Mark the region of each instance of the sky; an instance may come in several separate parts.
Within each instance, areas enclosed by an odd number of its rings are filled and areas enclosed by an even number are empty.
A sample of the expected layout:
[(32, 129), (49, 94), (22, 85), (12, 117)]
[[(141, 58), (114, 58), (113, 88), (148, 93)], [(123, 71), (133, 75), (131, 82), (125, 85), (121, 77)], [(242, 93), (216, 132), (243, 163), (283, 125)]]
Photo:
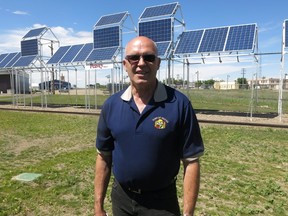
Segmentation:
[[(45, 26), (49, 27), (59, 40), (61, 46), (68, 45), (72, 45), (93, 42), (93, 25), (103, 16), (127, 11), (130, 15), (127, 25), (135, 25), (137, 28), (138, 19), (146, 7), (178, 2), (181, 6), (177, 11), (176, 16), (182, 18), (185, 24), (185, 30), (191, 30), (256, 23), (258, 30), (258, 52), (266, 55), (261, 55), (260, 64), (256, 64), (251, 55), (252, 62), (216, 62), (212, 64), (204, 64), (190, 65), (189, 70), (189, 81), (195, 81), (196, 77), (201, 80), (213, 79), (227, 80), (231, 81), (244, 76), (248, 79), (252, 79), (256, 73), (261, 77), (267, 77), (280, 78), (281, 56), (278, 54), (268, 54), (281, 52), (282, 46), (282, 27), (284, 20), (288, 18), (287, 10), (288, 6), (288, 0), (282, 0), (267, 1), (259, 0), (243, 0), (239, 1), (223, 0), (204, 0), (206, 1), (184, 0), (175, 1), (167, 0), (153, 0), (137, 1), (127, 0), (123, 1), (115, 0), (83, 0), (79, 1), (57, 0), (44, 1), (34, 0), (0, 0), (0, 54), (20, 51), (20, 43), (23, 37), (29, 30), (40, 27)], [(72, 83), (79, 85), (84, 83), (84, 73), (76, 75), (65, 73), (65, 77), (69, 76)], [(106, 76), (110, 74), (110, 70), (102, 70), (97, 75), (97, 81), (105, 84), (109, 81)], [(164, 79), (167, 73), (167, 63), (163, 62), (158, 79)], [(183, 78), (183, 67), (179, 65), (173, 69), (174, 76)], [(137, 35), (135, 33), (129, 33), (123, 36), (123, 42)]]

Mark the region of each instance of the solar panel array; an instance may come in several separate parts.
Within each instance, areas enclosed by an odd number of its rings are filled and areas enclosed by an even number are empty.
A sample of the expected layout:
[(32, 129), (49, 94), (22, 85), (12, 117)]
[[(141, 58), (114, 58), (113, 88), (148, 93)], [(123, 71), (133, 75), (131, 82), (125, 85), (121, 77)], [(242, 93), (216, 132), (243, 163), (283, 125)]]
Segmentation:
[(26, 67), (30, 66), (31, 63), (36, 59), (37, 55), (23, 56), (22, 57), (20, 52), (14, 52), (16, 53), (11, 53), (1, 54), (0, 57), (0, 69), (7, 69), (21, 67)]
[(145, 9), (140, 17), (140, 19), (156, 17), (163, 16), (167, 16), (172, 15), (176, 11), (178, 3), (170, 3), (172, 4), (168, 4), (156, 6), (148, 7)]
[(159, 43), (155, 43), (157, 44), (158, 52), (158, 56), (166, 56), (168, 53), (169, 49), (171, 45), (171, 42), (157, 42)]
[(113, 57), (118, 49), (118, 47), (109, 47), (111, 48), (95, 49), (93, 50), (86, 60), (88, 62), (102, 61), (107, 60), (112, 60)]
[(242, 50), (249, 50), (253, 48), (253, 44), (255, 36), (256, 29), (256, 25), (253, 24), (251, 25), (234, 26), (230, 27), (229, 33), (225, 49), (225, 51)]
[(32, 55), (28, 56), (21, 56), (20, 59), (19, 58), (17, 62), (14, 62), (16, 63), (12, 66), (15, 67), (27, 67), (32, 64), (32, 62), (36, 59), (37, 55)]
[(6, 66), (17, 54), (18, 53), (9, 53), (6, 57), (6, 58), (1, 61), (0, 64), (0, 68), (2, 68)]
[(167, 19), (157, 20), (145, 22), (140, 22), (139, 25), (139, 36), (146, 36), (150, 38), (156, 42), (169, 41), (173, 40), (172, 39), (172, 29), (171, 31), (172, 26), (172, 22), (171, 18), (169, 18)]
[(128, 12), (124, 12), (116, 14), (115, 14), (103, 16), (99, 19), (95, 25), (95, 27), (103, 26), (104, 25), (119, 24), (125, 17), (127, 13)]
[(5, 68), (12, 68), (17, 61), (21, 58), (21, 54), (19, 51), (15, 56), (9, 63), (5, 65)]
[(44, 31), (44, 30), (48, 29), (46, 27), (42, 27), (42, 28), (33, 29), (28, 32), (23, 38), (24, 40), (24, 38), (35, 37), (40, 36)]
[(93, 43), (87, 43), (86, 45), (85, 43), (83, 47), (77, 55), (73, 60), (73, 62), (84, 62), (92, 51), (93, 49)]
[(284, 29), (285, 33), (284, 31), (285, 37), (284, 39), (285, 43), (284, 47), (287, 48), (288, 46), (288, 20), (285, 20), (284, 23)]
[(110, 47), (119, 46), (120, 43), (119, 38), (120, 31), (119, 26), (115, 26), (115, 27), (104, 28), (100, 29), (95, 29), (94, 32), (94, 47), (95, 49), (100, 48)]
[(256, 31), (256, 24), (249, 24), (247, 25), (233, 26), (208, 29), (196, 30), (183, 32), (176, 46), (174, 54), (188, 54), (199, 53), (233, 51), (237, 51), (252, 50), (254, 47)]
[(71, 47), (72, 46), (61, 46), (63, 47), (59, 47), (59, 48), (52, 57), (48, 60), (47, 64), (58, 64), (58, 63), (63, 57), (66, 53)]
[(33, 39), (29, 40), (21, 41), (21, 52), (22, 56), (37, 55), (38, 53), (38, 39)]
[(93, 49), (93, 43), (88, 43), (86, 44), (82, 44), (66, 46), (59, 47), (59, 48), (52, 57), (48, 60), (47, 64), (63, 64), (88, 61), (90, 62), (94, 61), (98, 61), (111, 60), (115, 53), (118, 49), (118, 47), (111, 47), (107, 48)]

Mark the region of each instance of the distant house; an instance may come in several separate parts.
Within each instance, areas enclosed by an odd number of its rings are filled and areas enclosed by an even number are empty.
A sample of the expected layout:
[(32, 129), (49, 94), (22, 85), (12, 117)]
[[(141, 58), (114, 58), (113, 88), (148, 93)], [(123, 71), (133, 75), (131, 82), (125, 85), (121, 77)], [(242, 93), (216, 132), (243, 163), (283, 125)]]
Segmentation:
[(238, 85), (236, 81), (226, 82), (228, 81), (216, 81), (214, 84), (214, 89), (221, 90), (226, 90), (239, 89), (239, 83)]
[(18, 93), (22, 94), (25, 93), (29, 93), (30, 84), (29, 81), (29, 75), (26, 73), (25, 72), (11, 75), (11, 73), (7, 72), (1, 72), (0, 75), (0, 92), (3, 93)]
[[(54, 88), (55, 90), (68, 89), (72, 89), (72, 86), (70, 82), (68, 82), (60, 80), (54, 80)], [(52, 81), (48, 81), (40, 83), (39, 84), (39, 89), (42, 90), (47, 90), (51, 91), (52, 89)]]
[[(265, 77), (255, 80), (248, 80), (249, 87), (251, 88), (252, 84), (253, 84), (255, 88), (257, 85), (257, 88), (264, 89), (278, 90), (279, 88), (280, 83), (280, 79), (278, 78), (265, 78)], [(283, 81), (283, 89), (288, 89), (288, 79), (285, 78)]]

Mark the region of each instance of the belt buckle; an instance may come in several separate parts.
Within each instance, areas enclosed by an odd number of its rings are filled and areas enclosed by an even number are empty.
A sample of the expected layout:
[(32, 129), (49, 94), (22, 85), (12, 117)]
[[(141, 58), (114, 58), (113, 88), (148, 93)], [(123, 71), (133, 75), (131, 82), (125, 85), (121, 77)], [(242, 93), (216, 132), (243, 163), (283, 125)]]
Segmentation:
[(137, 189), (137, 190), (129, 188), (129, 192), (130, 191), (134, 193), (141, 194), (141, 189)]

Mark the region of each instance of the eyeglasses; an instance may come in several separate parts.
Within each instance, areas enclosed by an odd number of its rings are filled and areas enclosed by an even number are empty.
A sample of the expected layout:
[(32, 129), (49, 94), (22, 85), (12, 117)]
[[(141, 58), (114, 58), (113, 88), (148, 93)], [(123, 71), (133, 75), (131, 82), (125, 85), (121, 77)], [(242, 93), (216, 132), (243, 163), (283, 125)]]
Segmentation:
[(130, 62), (130, 64), (134, 64), (139, 62), (140, 58), (142, 57), (144, 61), (150, 62), (154, 62), (156, 58), (156, 56), (152, 54), (149, 54), (145, 55), (128, 55), (124, 58)]

